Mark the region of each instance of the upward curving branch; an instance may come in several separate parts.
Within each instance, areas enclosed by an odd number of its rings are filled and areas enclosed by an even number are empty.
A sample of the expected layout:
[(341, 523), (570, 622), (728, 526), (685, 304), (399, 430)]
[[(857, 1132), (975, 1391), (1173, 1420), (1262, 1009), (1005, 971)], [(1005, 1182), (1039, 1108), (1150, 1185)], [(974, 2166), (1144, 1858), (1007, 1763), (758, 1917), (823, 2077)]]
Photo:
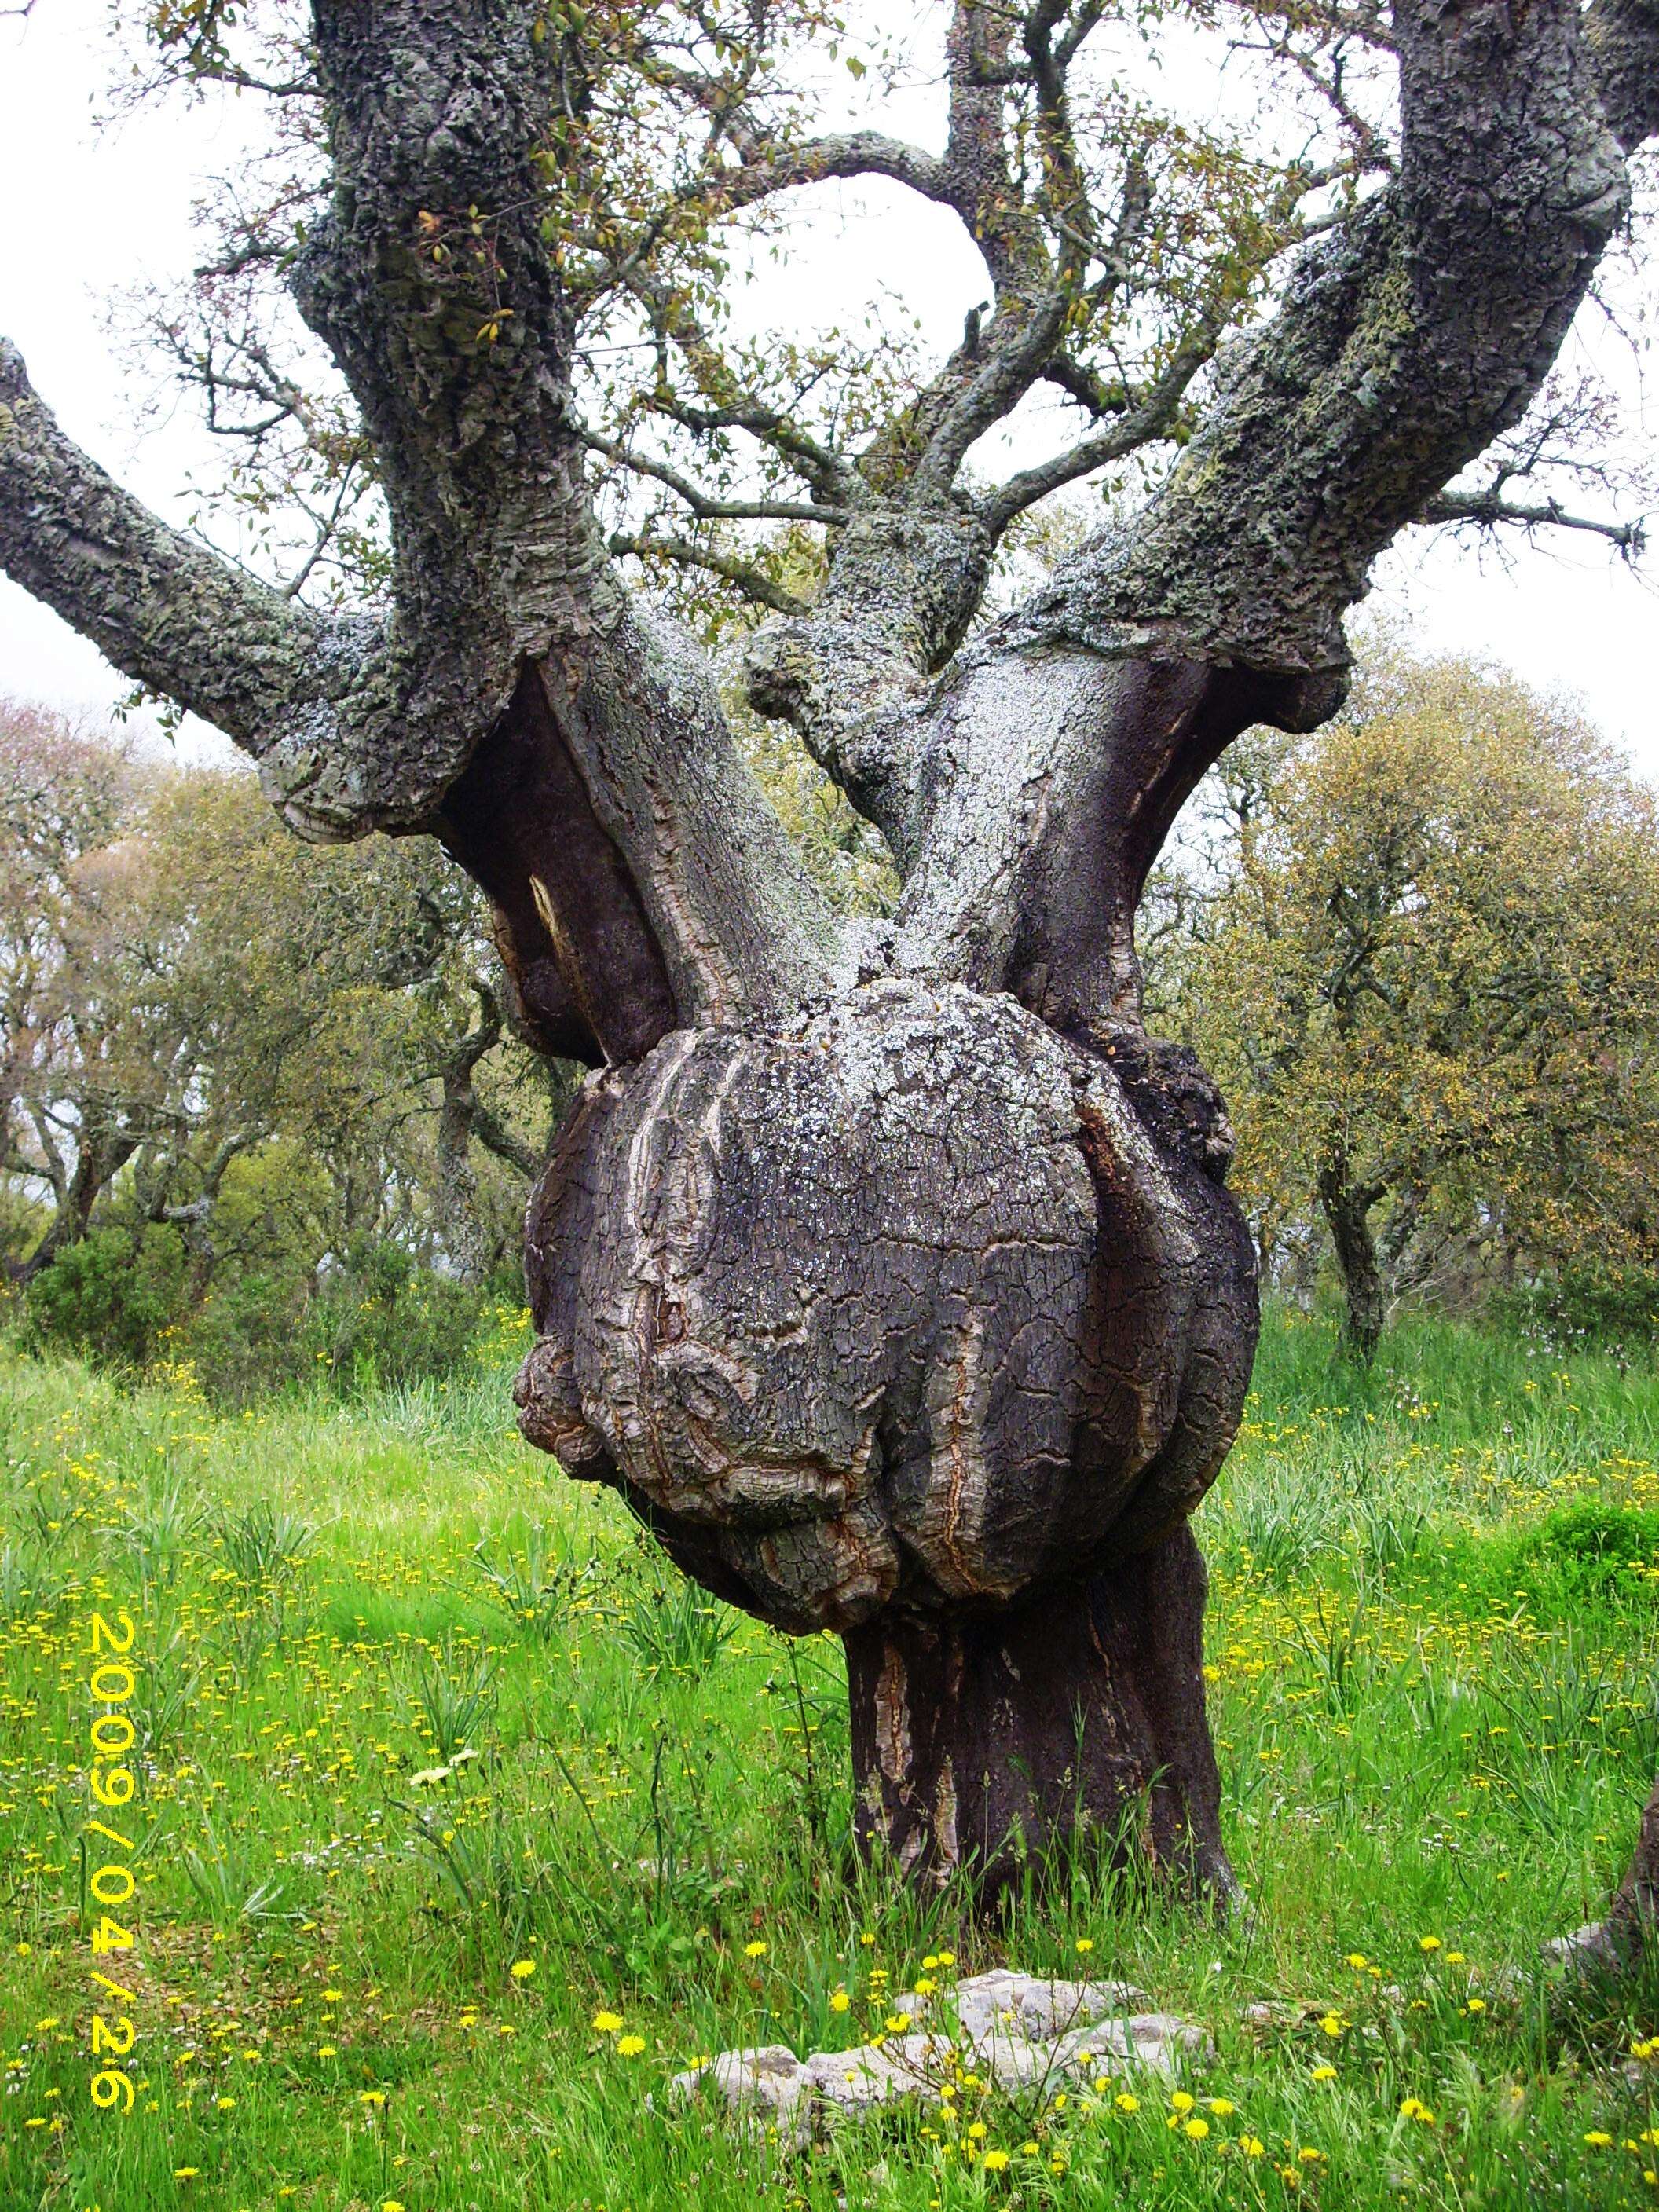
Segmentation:
[(93, 641), (117, 666), (157, 692), (173, 697), (249, 748), (289, 717), (327, 709), (325, 625), (266, 586), (161, 520), (76, 447), (33, 389), (17, 348), (0, 337), (0, 568)]
[(1279, 313), (1225, 362), (1208, 422), (1136, 527), (1094, 540), (1036, 599), (963, 653), (936, 694), (921, 782), (932, 795), (902, 915), (912, 962), (1016, 993), (1060, 1026), (1087, 1029), (1137, 1015), (1133, 918), (1146, 872), (1184, 797), (1231, 738), (1254, 719), (1297, 727), (1323, 718), (1340, 697), (1346, 658), (1340, 623), (1379, 550), (1455, 473), (1520, 416), (1540, 385), (1627, 200), (1623, 155), (1605, 117), (1571, 0), (1513, 9), (1504, 0), (1402, 0), (1394, 16), (1401, 74), (1402, 144), (1397, 175), (1375, 201), (1306, 252)]

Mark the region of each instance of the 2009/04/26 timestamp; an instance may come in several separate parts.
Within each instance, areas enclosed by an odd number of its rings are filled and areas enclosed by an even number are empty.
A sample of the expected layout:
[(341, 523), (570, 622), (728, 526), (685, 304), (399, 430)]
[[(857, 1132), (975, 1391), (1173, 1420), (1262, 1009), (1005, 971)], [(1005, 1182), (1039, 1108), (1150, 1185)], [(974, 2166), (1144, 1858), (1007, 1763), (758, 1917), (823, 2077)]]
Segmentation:
[[(131, 1657), (136, 1630), (131, 1613), (118, 1608), (113, 1626), (103, 1613), (93, 1613), (89, 1694), (98, 1711), (90, 1726), (90, 1790), (100, 1807), (116, 1811), (133, 1800), (137, 1785), (132, 1769), (124, 1761), (136, 1742), (137, 1730), (125, 1708), (137, 1687)], [(96, 1856), (104, 1860), (90, 1874), (85, 1887), (100, 1912), (89, 1930), (90, 1948), (95, 1959), (133, 1950), (132, 1905), (138, 1885), (130, 1863), (110, 1856), (108, 1846), (131, 1857), (134, 1839), (96, 1818), (86, 1823), (82, 1846), (88, 1863)], [(131, 2052), (136, 2032), (131, 2017), (95, 2008), (92, 2015), (90, 2049), (94, 2060), (123, 2059)], [(130, 2113), (134, 2103), (134, 2083), (119, 2064), (99, 2063), (89, 2081), (94, 2105)], [(94, 1966), (90, 1978), (103, 1994), (94, 2001), (101, 2008), (109, 1997), (131, 2004), (136, 1993)]]

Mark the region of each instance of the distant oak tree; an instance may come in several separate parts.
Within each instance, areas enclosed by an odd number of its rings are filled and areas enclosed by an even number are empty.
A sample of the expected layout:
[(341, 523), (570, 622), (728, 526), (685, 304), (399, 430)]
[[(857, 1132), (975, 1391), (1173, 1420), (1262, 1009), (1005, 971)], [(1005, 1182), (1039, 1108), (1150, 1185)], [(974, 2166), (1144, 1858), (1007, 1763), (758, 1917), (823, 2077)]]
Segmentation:
[[(480, 1282), (498, 1266), (538, 1166), (552, 1109), (568, 1095), (563, 1068), (527, 1054), (505, 1030), (501, 983), (478, 893), (424, 841), (374, 841), (345, 850), (316, 851), (284, 835), (246, 772), (191, 772), (20, 703), (0, 701), (0, 1176), (9, 1190), (9, 1270), (31, 1283), (99, 1224), (172, 1228), (188, 1247), (198, 1297), (264, 1217), (270, 1243), (293, 1249), (297, 1281), (363, 1237), (395, 1237), (464, 1281)], [(287, 1176), (277, 1222), (250, 1194), (298, 1151), (316, 1172)]]
[(1324, 1224), (1343, 1288), (1346, 1343), (1364, 1360), (1374, 1354), (1394, 1295), (1430, 1279), (1450, 1248), (1478, 1248), (1486, 1281), (1630, 1304), (1659, 1284), (1659, 1199), (1651, 1164), (1659, 1146), (1659, 807), (1578, 718), (1519, 686), (1455, 661), (1417, 665), (1396, 654), (1369, 662), (1342, 713), (1312, 737), (1250, 736), (1231, 749), (1211, 779), (1208, 836), (1159, 875), (1150, 907), (1149, 1006), (1184, 1041), (1201, 1046), (1231, 1105), (1239, 1144), (1233, 1178), (1266, 1260), (1285, 1235), (1314, 1218)]
[[(239, 180), (211, 264), (165, 327), (219, 428), (244, 438), (243, 511), (308, 516), (309, 550), (270, 582), (149, 513), (77, 448), (0, 348), (0, 562), (136, 679), (228, 732), (302, 836), (427, 832), (489, 893), (526, 1036), (593, 1069), (532, 1203), (526, 1253), (537, 1338), (517, 1387), (524, 1429), (578, 1478), (610, 1483), (707, 1588), (790, 1632), (837, 1632), (848, 1650), (858, 1829), (917, 1881), (971, 1867), (988, 1887), (1079, 1823), (1228, 1893), (1200, 1662), (1205, 1570), (1188, 1524), (1236, 1433), (1257, 1329), (1255, 1252), (1224, 1180), (1231, 1141), (1216, 1090), (1191, 1056), (1143, 1027), (1133, 926), (1146, 872), (1197, 779), (1249, 724), (1311, 729), (1342, 702), (1345, 619), (1380, 551), (1412, 523), (1572, 520), (1515, 477), (1573, 408), (1545, 389), (1559, 346), (1631, 205), (1630, 157), (1659, 127), (1659, 18), (1650, 0), (1341, 0), (1111, 12), (1097, 0), (962, 0), (917, 26), (939, 41), (940, 133), (920, 144), (878, 127), (887, 71), (817, 0), (316, 0), (307, 15), (174, 0), (139, 21), (150, 73), (270, 98), (273, 166)], [(793, 207), (847, 179), (876, 180), (962, 225), (984, 269), (941, 357), (882, 326), (744, 337), (728, 302)], [(666, 571), (696, 573), (756, 614), (729, 641), (747, 709), (788, 728), (890, 851), (899, 888), (889, 915), (837, 911), (764, 799), (732, 728), (714, 665), (650, 588)], [(1087, 477), (1113, 491), (1114, 516), (1011, 611), (984, 612), (999, 550), (1036, 503)], [(995, 435), (1043, 392), (1073, 417), (1063, 439), (1017, 466)], [(845, 61), (866, 70), (876, 122), (841, 128), (825, 85)], [(281, 290), (329, 357), (334, 380), (307, 380), (273, 304)]]

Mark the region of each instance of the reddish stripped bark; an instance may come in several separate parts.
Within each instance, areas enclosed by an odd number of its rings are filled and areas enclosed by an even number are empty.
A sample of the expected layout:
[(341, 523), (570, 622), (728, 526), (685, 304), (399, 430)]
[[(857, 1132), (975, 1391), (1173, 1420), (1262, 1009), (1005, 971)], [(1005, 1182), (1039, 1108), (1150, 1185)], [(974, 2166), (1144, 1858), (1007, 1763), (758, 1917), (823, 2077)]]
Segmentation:
[(1118, 1859), (1170, 1875), (1224, 1904), (1236, 1887), (1219, 1832), (1219, 1780), (1206, 1717), (1201, 1643), (1206, 1571), (1190, 1529), (1183, 1525), (1160, 1544), (1073, 1588), (1060, 1588), (1012, 1613), (976, 1617), (888, 1614), (846, 1635), (858, 1835), (866, 1848), (878, 1845), (908, 1877), (940, 1881), (965, 1865), (975, 1869), (982, 1894), (994, 1897), (1029, 1868), (1038, 1875), (1057, 1843), (1092, 1839)]

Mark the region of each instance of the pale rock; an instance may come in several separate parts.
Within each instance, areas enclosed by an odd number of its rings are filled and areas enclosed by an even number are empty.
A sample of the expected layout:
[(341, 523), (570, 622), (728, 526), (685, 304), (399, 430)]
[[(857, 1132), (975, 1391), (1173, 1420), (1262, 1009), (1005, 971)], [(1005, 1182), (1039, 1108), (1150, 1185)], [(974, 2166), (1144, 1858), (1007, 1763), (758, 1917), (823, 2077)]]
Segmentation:
[[(1061, 2081), (1147, 2070), (1171, 2077), (1184, 2061), (1213, 2057), (1213, 2045), (1206, 2032), (1170, 2014), (1127, 2009), (1146, 2001), (1145, 1993), (1124, 1982), (1085, 1983), (1047, 1979), (1001, 1970), (969, 1978), (942, 2001), (904, 1992), (890, 2000), (889, 2016), (923, 2020), (931, 2014), (936, 2024), (842, 2051), (814, 2052), (803, 2062), (784, 2045), (730, 2051), (672, 2080), (670, 2102), (683, 2105), (711, 2081), (742, 2123), (776, 2125), (781, 2141), (799, 2147), (809, 2141), (815, 2119), (857, 2116), (911, 2097), (938, 2102), (940, 2090), (962, 2067), (1009, 2093), (1036, 2090), (1040, 2099)], [(955, 2042), (940, 2024), (953, 2004), (963, 2033)]]
[(956, 2012), (968, 2038), (976, 2043), (994, 2030), (1033, 2041), (1048, 2040), (1110, 2014), (1127, 2012), (1133, 2005), (1148, 2002), (1146, 1992), (1121, 1981), (1085, 1982), (1045, 1978), (1000, 1968), (959, 1983), (955, 1992)]
[(811, 2126), (811, 2083), (807, 2069), (788, 2047), (778, 2045), (742, 2049), (719, 2054), (708, 2063), (676, 2075), (668, 2084), (670, 2105), (685, 2105), (713, 2083), (734, 2115), (750, 2125), (776, 2124), (781, 2140), (800, 2148), (810, 2139)]
[(1170, 2014), (1147, 2012), (1076, 2029), (1054, 2044), (1050, 2062), (1055, 2069), (1081, 2075), (1139, 2068), (1172, 2077), (1182, 2061), (1212, 2059), (1214, 2047), (1206, 2032)]
[(805, 2061), (805, 2071), (816, 2097), (848, 2112), (860, 2112), (911, 2094), (936, 2099), (940, 2086), (951, 2078), (955, 2057), (950, 2042), (925, 2033), (915, 2033), (843, 2051), (813, 2053)]

